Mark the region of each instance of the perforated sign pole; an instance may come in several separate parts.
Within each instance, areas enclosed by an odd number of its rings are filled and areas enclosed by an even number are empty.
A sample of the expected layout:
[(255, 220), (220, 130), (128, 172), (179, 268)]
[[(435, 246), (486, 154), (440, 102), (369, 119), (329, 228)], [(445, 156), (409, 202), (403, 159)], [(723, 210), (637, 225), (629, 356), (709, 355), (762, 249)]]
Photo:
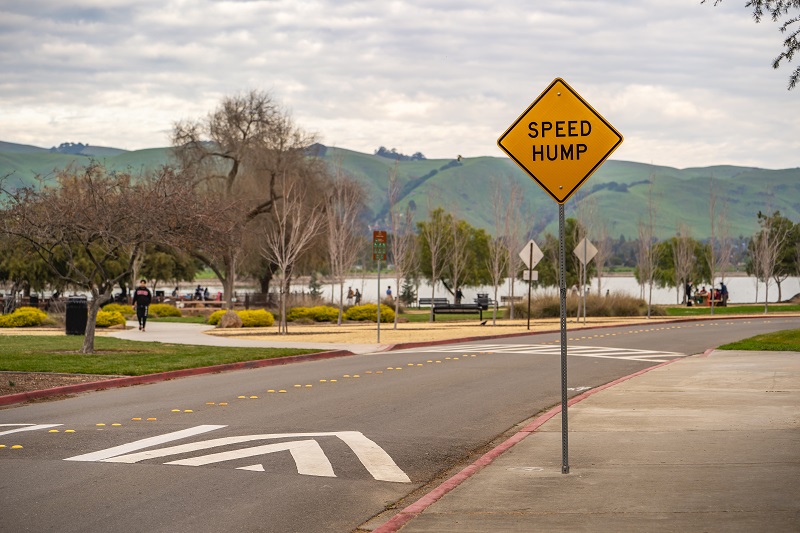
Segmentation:
[(387, 235), (387, 231), (377, 231), (373, 231), (373, 260), (377, 260), (377, 295), (377, 343), (380, 344), (380, 327), (381, 321), (380, 317), (381, 301), (380, 277), (381, 267), (381, 260), (386, 260)]
[(560, 312), (561, 381), (562, 403), (562, 474), (569, 474), (568, 449), (568, 422), (567, 389), (567, 342), (566, 319), (566, 303), (565, 242), (565, 212), (564, 203), (559, 203), (559, 264)]

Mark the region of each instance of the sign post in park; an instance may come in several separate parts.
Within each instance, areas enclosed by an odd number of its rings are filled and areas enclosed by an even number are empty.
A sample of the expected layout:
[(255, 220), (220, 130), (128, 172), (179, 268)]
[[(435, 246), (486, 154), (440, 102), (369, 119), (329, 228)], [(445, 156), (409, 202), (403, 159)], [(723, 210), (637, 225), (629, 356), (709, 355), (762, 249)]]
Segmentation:
[(530, 240), (521, 251), (519, 255), (522, 260), (528, 269), (524, 274), (527, 274), (526, 279), (528, 282), (528, 310), (527, 329), (530, 330), (531, 298), (531, 290), (533, 281), (536, 281), (533, 269), (540, 261), (543, 257), (543, 254), (540, 249), (533, 240)]
[(380, 314), (381, 302), (380, 281), (381, 261), (386, 261), (387, 257), (387, 232), (375, 230), (373, 233), (373, 260), (377, 262), (377, 269), (378, 273), (377, 278), (377, 292), (378, 296), (377, 307), (377, 343), (380, 343), (380, 322), (381, 324)]
[[(580, 301), (582, 302), (583, 314), (583, 323), (586, 324), (586, 295), (587, 291), (586, 286), (587, 266), (590, 261), (594, 258), (598, 251), (594, 245), (585, 236), (578, 244), (573, 251), (574, 255), (577, 257), (581, 264), (581, 288)], [(580, 308), (577, 317), (580, 316)]]
[(559, 262), (562, 392), (562, 473), (569, 474), (568, 449), (566, 298), (565, 264), (564, 205), (571, 196), (623, 141), (623, 136), (561, 78), (556, 78), (498, 139), (498, 146), (513, 160), (559, 204)]

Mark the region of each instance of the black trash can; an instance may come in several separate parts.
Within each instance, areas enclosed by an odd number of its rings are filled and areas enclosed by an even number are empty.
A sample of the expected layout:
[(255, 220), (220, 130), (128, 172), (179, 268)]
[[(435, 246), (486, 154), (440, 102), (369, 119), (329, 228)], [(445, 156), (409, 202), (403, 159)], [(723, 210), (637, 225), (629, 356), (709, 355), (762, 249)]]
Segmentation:
[(85, 335), (88, 313), (87, 297), (83, 296), (72, 296), (67, 299), (65, 319), (66, 327), (66, 335)]

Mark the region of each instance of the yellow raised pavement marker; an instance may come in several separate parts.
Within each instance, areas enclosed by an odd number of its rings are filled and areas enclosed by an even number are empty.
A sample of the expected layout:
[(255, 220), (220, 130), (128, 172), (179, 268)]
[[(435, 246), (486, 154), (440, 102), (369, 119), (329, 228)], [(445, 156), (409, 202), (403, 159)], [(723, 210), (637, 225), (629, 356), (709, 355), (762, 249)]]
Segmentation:
[(60, 431), (56, 429), (52, 429), (47, 432), (52, 433), (57, 433)]
[(75, 430), (71, 429), (66, 429), (68, 430), (64, 430), (64, 433), (75, 433)]

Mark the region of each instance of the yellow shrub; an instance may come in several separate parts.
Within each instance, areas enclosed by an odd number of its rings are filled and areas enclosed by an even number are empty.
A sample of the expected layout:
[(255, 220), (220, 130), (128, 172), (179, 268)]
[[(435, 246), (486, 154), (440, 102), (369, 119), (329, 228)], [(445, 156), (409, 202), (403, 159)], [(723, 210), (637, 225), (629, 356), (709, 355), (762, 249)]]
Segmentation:
[[(266, 310), (248, 310), (235, 311), (238, 316), (242, 319), (242, 327), (268, 327), (274, 325), (274, 316)], [(207, 323), (211, 325), (218, 325), (221, 318), (227, 310), (218, 310), (211, 314), (207, 319)]]
[(102, 307), (102, 311), (109, 312), (117, 312), (125, 316), (130, 316), (134, 314), (134, 311), (131, 306), (117, 303), (111, 303)]
[(126, 321), (125, 317), (121, 313), (117, 311), (111, 311), (99, 310), (97, 314), (96, 321), (96, 327), (108, 327), (116, 325), (124, 325)]
[(168, 304), (164, 304), (159, 303), (153, 304), (149, 307), (149, 315), (157, 317), (182, 317), (182, 312), (177, 308)]
[(47, 317), (47, 314), (37, 308), (29, 307), (20, 307), (10, 314), (0, 316), (0, 327), (31, 327), (40, 326)]

